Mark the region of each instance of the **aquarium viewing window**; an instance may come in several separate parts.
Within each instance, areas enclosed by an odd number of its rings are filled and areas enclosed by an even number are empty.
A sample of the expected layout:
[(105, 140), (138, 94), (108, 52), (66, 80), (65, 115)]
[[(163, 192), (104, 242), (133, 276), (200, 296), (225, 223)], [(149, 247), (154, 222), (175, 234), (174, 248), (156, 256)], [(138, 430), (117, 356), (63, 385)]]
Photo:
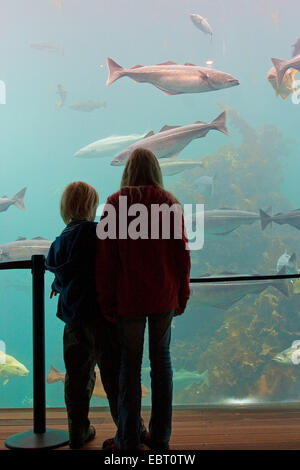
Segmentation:
[[(139, 146), (153, 150), (159, 161), (165, 188), (174, 194), (185, 209), (186, 223), (193, 232), (197, 218), (201, 226), (200, 243), (191, 250), (191, 294), (185, 313), (172, 321), (173, 406), (262, 406), (300, 402), (300, 306), (299, 251), (300, 242), (299, 145), (298, 132), (300, 75), (299, 2), (290, 0), (288, 9), (280, 0), (202, 0), (104, 1), (92, 0), (9, 0), (1, 10), (2, 27), (0, 89), (1, 146), (0, 167), (0, 279), (0, 409), (34, 407), (31, 255), (46, 255), (52, 242), (64, 227), (59, 211), (60, 196), (68, 183), (82, 179), (97, 189), (100, 199), (96, 222), (100, 217), (107, 197), (118, 190), (126, 161), (132, 150)], [(63, 322), (56, 317), (56, 298), (49, 299), (53, 274), (45, 271), (45, 407), (64, 407)], [(142, 368), (143, 406), (151, 404), (147, 338)], [(100, 374), (96, 369), (96, 383), (91, 406), (109, 406), (106, 397), (101, 391)], [(27, 269), (2, 269), (15, 262), (24, 262)]]

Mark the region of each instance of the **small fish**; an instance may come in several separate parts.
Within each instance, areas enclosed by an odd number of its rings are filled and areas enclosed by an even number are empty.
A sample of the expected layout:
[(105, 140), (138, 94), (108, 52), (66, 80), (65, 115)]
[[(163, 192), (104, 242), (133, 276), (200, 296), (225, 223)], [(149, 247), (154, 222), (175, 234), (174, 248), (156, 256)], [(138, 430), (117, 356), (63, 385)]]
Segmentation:
[[(107, 398), (102, 382), (99, 369), (98, 367), (95, 367), (96, 380), (93, 392), (93, 396), (96, 397)], [(50, 384), (60, 381), (64, 384), (65, 378), (65, 373), (63, 373), (58, 370), (52, 365), (51, 364), (50, 369), (47, 378), (47, 383)], [(142, 396), (143, 398), (147, 396), (149, 392), (147, 388), (142, 385), (141, 384), (141, 388)]]
[(280, 87), (286, 72), (289, 68), (295, 69), (299, 71), (300, 69), (300, 55), (298, 55), (289, 60), (285, 60), (274, 58), (271, 59), (276, 70), (277, 74), (278, 87)]
[(211, 36), (211, 40), (212, 42), (213, 32), (213, 31), (211, 27), (206, 18), (203, 17), (198, 14), (190, 14), (190, 17), (194, 25), (203, 32), (203, 33), (208, 34)]
[(20, 376), (24, 376), (28, 375), (29, 371), (23, 364), (18, 361), (13, 357), (4, 353), (4, 352), (0, 350), (0, 377), (4, 379), (4, 381), (3, 385), (6, 385), (9, 380), (10, 379), (14, 377)]
[(113, 135), (96, 141), (82, 148), (75, 153), (73, 157), (86, 158), (97, 158), (110, 156), (118, 149), (123, 146), (131, 144), (144, 138), (148, 133), (144, 134), (118, 135)]
[(32, 48), (41, 51), (45, 51), (53, 53), (62, 53), (60, 54), (64, 55), (64, 48), (55, 43), (49, 42), (38, 42), (36, 43), (31, 43), (30, 46)]
[(176, 159), (172, 158), (174, 159), (163, 159), (165, 160), (159, 162), (162, 173), (165, 176), (172, 176), (180, 173), (184, 171), (193, 169), (194, 168), (203, 168), (205, 164), (201, 161), (193, 160), (182, 160)]
[(279, 29), (280, 21), (276, 12), (272, 12), (271, 15), (273, 21), (275, 25), (277, 31), (279, 31)]
[(25, 260), (30, 260), (33, 254), (41, 254), (47, 256), (50, 247), (53, 242), (42, 237), (38, 237), (28, 240), (24, 237), (20, 237), (15, 241), (11, 242), (1, 245), (0, 246), (0, 262), (18, 261)]
[(57, 87), (56, 94), (58, 94), (60, 98), (60, 101), (56, 103), (56, 109), (60, 109), (64, 104), (66, 100), (67, 94), (67, 92), (64, 87), (60, 84), (58, 84)]
[(277, 97), (280, 96), (284, 99), (288, 98), (291, 93), (297, 93), (298, 91), (296, 84), (296, 79), (295, 75), (298, 71), (293, 69), (285, 73), (282, 83), (278, 87), (277, 73), (275, 67), (272, 67), (269, 71), (267, 75), (267, 79), (270, 83), (274, 89)]
[(208, 196), (212, 196), (214, 191), (214, 187), (215, 183), (216, 175), (212, 176), (204, 175), (195, 180), (192, 185), (201, 193)]
[(300, 340), (295, 340), (290, 348), (284, 350), (275, 356), (272, 360), (273, 360), (280, 363), (290, 365), (296, 365), (300, 364)]
[(291, 254), (293, 255), (288, 255), (288, 254), (285, 250), (285, 253), (280, 256), (277, 262), (277, 266), (276, 269), (278, 273), (285, 265), (286, 270), (286, 274), (298, 274), (297, 263), (297, 258), (296, 253)]
[(158, 64), (146, 66), (140, 65), (136, 65), (128, 69), (122, 67), (110, 58), (107, 58), (107, 62), (109, 71), (109, 76), (106, 84), (108, 86), (120, 78), (126, 76), (137, 82), (144, 83), (150, 83), (167, 95), (174, 95), (188, 93), (198, 93), (214, 91), (239, 85), (239, 81), (230, 74), (207, 67), (199, 66), (188, 62), (183, 65), (170, 61)]
[(26, 407), (33, 408), (34, 400), (33, 402), (33, 397), (31, 396), (25, 396), (23, 400), (22, 399), (22, 404)]
[(216, 119), (209, 123), (197, 121), (193, 124), (182, 126), (172, 126), (164, 125), (156, 135), (152, 130), (142, 139), (138, 142), (131, 145), (121, 152), (112, 160), (111, 165), (124, 165), (132, 152), (138, 147), (142, 147), (152, 151), (158, 159), (162, 158), (175, 157), (193, 140), (199, 138), (204, 138), (210, 130), (216, 130), (228, 135), (229, 135), (226, 125), (226, 112), (222, 112)]
[(25, 210), (24, 199), (24, 198), (27, 188), (25, 187), (11, 198), (5, 195), (0, 198), (0, 212), (3, 212), (7, 210), (11, 205), (15, 205), (17, 207), (22, 210)]
[(106, 108), (107, 107), (107, 103), (105, 101), (101, 102), (97, 101), (87, 100), (88, 101), (83, 101), (69, 106), (69, 108), (70, 108), (76, 111), (89, 112), (93, 111), (102, 107)]

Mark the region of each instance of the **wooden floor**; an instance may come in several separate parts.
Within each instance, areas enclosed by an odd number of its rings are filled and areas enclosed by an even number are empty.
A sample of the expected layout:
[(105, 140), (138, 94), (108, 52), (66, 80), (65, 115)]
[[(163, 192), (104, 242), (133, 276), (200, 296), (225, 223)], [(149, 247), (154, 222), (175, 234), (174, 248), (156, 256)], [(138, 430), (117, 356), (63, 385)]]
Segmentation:
[[(285, 408), (253, 409), (201, 409), (197, 408), (173, 409), (173, 428), (170, 446), (171, 450), (250, 450), (300, 450), (300, 407), (287, 407)], [(12, 434), (25, 431), (32, 428), (32, 410), (0, 410), (0, 451), (5, 449), (5, 439)], [(107, 410), (101, 409), (92, 409), (90, 414), (91, 418), (91, 423), (95, 425), (97, 434), (95, 440), (85, 446), (85, 449), (100, 449), (104, 440), (114, 435), (115, 427)], [(62, 409), (52, 409), (47, 412), (47, 428), (67, 429), (66, 412)], [(149, 410), (143, 410), (144, 422), (148, 424)], [(60, 450), (69, 450), (69, 446), (65, 446)]]

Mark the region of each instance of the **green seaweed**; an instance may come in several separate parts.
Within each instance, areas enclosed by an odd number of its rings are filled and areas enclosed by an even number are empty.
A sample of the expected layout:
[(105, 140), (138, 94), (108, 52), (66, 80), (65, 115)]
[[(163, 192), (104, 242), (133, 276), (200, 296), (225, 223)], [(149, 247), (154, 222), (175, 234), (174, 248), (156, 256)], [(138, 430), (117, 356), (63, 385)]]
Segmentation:
[[(191, 370), (196, 368), (199, 373), (208, 370), (209, 378), (209, 387), (192, 386), (187, 390), (175, 393), (175, 401), (179, 403), (195, 403), (220, 402), (225, 397), (257, 398), (263, 400), (300, 399), (300, 367), (276, 363), (273, 359), (276, 354), (289, 347), (296, 338), (300, 339), (300, 295), (293, 295), (291, 287), (289, 299), (275, 289), (270, 287), (259, 295), (246, 297), (226, 311), (217, 311), (201, 306), (187, 308), (186, 322), (193, 322), (194, 333), (173, 342), (172, 350), (173, 365)], [(218, 152), (207, 155), (203, 159), (207, 170), (199, 169), (183, 173), (180, 180), (167, 187), (183, 202), (205, 202), (205, 210), (223, 207), (227, 207), (258, 212), (271, 206), (278, 212), (292, 209), (290, 202), (279, 190), (284, 177), (282, 163), (289, 153), (290, 144), (275, 126), (267, 125), (255, 130), (234, 109), (225, 107), (231, 124), (240, 132), (242, 140), (239, 145), (229, 144), (222, 146)], [(191, 252), (193, 278), (203, 273), (215, 274), (224, 271), (267, 274), (276, 272), (276, 264), (279, 257), (285, 250), (297, 252), (299, 245), (299, 234), (294, 228), (278, 226), (262, 231), (259, 222), (249, 226), (242, 226), (236, 231), (213, 242), (206, 241), (202, 250)], [(217, 175), (213, 195), (208, 199), (195, 189), (194, 180), (204, 173)]]

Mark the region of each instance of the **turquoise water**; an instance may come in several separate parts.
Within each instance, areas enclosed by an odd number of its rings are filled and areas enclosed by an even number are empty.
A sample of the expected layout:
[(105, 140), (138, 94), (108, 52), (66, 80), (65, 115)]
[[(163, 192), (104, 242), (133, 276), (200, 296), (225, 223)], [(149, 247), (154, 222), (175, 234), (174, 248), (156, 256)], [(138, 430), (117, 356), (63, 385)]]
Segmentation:
[[(26, 186), (25, 212), (13, 206), (0, 214), (0, 246), (21, 237), (32, 238), (38, 236), (53, 240), (64, 227), (58, 211), (62, 189), (71, 181), (83, 179), (98, 190), (102, 202), (119, 187), (122, 168), (109, 165), (114, 156), (91, 159), (75, 158), (74, 153), (87, 144), (112, 135), (146, 134), (150, 130), (157, 132), (165, 125), (186, 125), (199, 121), (211, 122), (225, 107), (230, 136), (211, 131), (205, 138), (192, 141), (179, 155), (180, 159), (204, 159), (206, 169), (189, 171), (164, 178), (165, 187), (171, 191), (184, 203), (204, 203), (207, 210), (227, 207), (258, 212), (271, 206), (273, 214), (299, 208), (299, 105), (292, 104), (291, 96), (284, 100), (276, 95), (266, 77), (272, 65), (270, 57), (290, 59), (292, 45), (300, 35), (298, 24), (300, 9), (298, 1), (228, 0), (154, 0), (150, 2), (138, 0), (12, 0), (1, 3), (0, 79), (6, 84), (6, 104), (0, 104), (0, 192), (10, 197)], [(174, 373), (174, 404), (246, 402), (298, 401), (300, 397), (300, 365), (274, 362), (274, 357), (300, 339), (299, 295), (296, 286), (288, 299), (274, 287), (245, 297), (225, 310), (205, 305), (201, 300), (191, 302), (183, 316), (175, 319), (172, 335), (172, 353)], [(192, 276), (224, 272), (275, 274), (277, 259), (286, 251), (299, 253), (300, 231), (289, 225), (277, 225), (262, 231), (258, 220), (252, 225), (244, 225), (229, 234), (205, 241), (203, 250), (192, 253)], [(26, 377), (14, 376), (4, 385), (0, 376), (0, 407), (32, 407), (32, 378), (31, 273), (0, 271), (0, 340), (5, 342), (7, 352), (30, 370)], [(183, 64), (187, 61), (204, 67), (207, 60), (213, 60), (213, 68), (227, 72), (240, 80), (240, 86), (207, 93), (167, 96), (150, 84), (139, 84), (125, 77), (107, 87), (107, 56), (127, 68), (136, 64), (151, 65), (171, 60)], [(47, 374), (51, 365), (63, 373), (62, 341), (63, 323), (56, 318), (56, 300), (47, 300), (52, 276), (46, 274), (46, 360)], [(47, 385), (47, 406), (64, 406), (63, 385), (58, 382)], [(213, 40), (194, 26), (189, 17), (190, 12), (206, 16), (214, 31)], [(194, 185), (194, 180), (203, 175), (216, 175), (213, 195), (204, 195)], [(106, 102), (106, 106), (90, 112), (76, 111), (68, 106), (87, 100)], [(60, 99), (56, 92), (59, 83), (67, 92), (66, 102), (58, 110), (56, 104)], [(37, 50), (30, 45), (43, 42), (55, 44), (57, 51)], [(108, 404), (104, 398), (95, 397), (91, 403), (96, 406)], [(146, 369), (143, 375), (143, 384), (149, 389), (149, 378)], [(151, 403), (149, 393), (142, 403)], [(240, 132), (246, 122), (248, 131)], [(144, 369), (148, 367), (145, 353)]]

